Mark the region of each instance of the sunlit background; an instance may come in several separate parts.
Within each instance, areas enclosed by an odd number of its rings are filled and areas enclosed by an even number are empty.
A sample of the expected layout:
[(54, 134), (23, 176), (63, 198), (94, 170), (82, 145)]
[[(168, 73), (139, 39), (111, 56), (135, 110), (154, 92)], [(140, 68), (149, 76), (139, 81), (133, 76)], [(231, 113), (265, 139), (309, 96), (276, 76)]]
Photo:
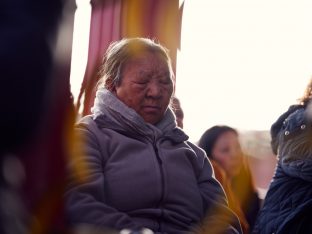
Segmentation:
[[(191, 141), (196, 141), (205, 130), (215, 124), (226, 124), (241, 130), (268, 130), (275, 119), (301, 96), (306, 85), (312, 74), (312, 13), (312, 1), (308, 0), (234, 0), (186, 0), (184, 6), (182, 27), (181, 50), (178, 54), (176, 94), (180, 101), (185, 114), (184, 127)], [(91, 9), (87, 0), (78, 0), (75, 20), (71, 78), (73, 95), (77, 97), (86, 66)]]

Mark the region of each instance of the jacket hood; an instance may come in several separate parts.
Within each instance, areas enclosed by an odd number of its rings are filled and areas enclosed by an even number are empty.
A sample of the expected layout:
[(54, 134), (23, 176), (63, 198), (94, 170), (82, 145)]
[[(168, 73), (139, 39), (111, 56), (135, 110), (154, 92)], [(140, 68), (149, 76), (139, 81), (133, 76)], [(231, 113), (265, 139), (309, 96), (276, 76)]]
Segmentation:
[(312, 130), (311, 123), (312, 125), (312, 120), (308, 110), (307, 110), (306, 106), (300, 105), (290, 107), (288, 112), (290, 112), (284, 120), (283, 120), (281, 128), (277, 136), (277, 140), (278, 156), (280, 162), (283, 169), (289, 176), (303, 179), (303, 180), (312, 182), (312, 149), (311, 144)]
[(94, 105), (91, 110), (93, 114), (93, 118), (99, 127), (103, 127), (112, 129), (118, 132), (129, 135), (133, 137), (142, 136), (149, 139), (150, 141), (154, 141), (161, 137), (165, 137), (169, 138), (175, 142), (181, 142), (187, 140), (188, 136), (181, 129), (177, 127), (175, 117), (173, 112), (169, 107), (166, 111), (163, 118), (160, 122), (155, 125), (150, 124), (145, 122), (143, 118), (135, 111), (127, 106), (108, 90), (104, 88), (100, 88), (96, 93), (96, 97), (94, 103)]

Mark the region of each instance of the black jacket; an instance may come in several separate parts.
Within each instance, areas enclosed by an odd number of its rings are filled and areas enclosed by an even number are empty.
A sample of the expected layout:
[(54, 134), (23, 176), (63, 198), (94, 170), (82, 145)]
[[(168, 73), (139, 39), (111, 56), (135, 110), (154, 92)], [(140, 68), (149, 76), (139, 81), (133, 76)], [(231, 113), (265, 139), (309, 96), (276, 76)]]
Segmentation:
[(298, 105), (299, 106), (293, 106), (285, 113), (272, 125), (271, 132), (273, 150), (278, 154), (278, 161), (275, 173), (268, 192), (265, 199), (263, 207), (259, 214), (253, 233), (308, 233), (312, 233), (312, 124), (312, 120), (307, 107)]

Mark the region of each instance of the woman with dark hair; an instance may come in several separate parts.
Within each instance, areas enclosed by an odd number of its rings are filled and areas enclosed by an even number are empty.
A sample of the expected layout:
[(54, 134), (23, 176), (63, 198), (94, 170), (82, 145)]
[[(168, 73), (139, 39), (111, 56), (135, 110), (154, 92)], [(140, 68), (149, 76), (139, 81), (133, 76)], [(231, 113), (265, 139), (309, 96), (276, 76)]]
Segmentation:
[(240, 220), (244, 233), (249, 233), (253, 226), (260, 206), (260, 201), (253, 182), (252, 177), (246, 156), (244, 156), (240, 145), (238, 132), (234, 129), (228, 126), (213, 126), (204, 133), (200, 139), (199, 146), (204, 149), (207, 155), (211, 161), (215, 172), (216, 177), (222, 185), (225, 191), (229, 201), (229, 206), (238, 216)]
[(286, 234), (287, 233), (294, 233), (299, 234), (312, 233), (312, 138), (312, 111), (311, 107), (312, 93), (312, 79), (311, 79), (302, 98), (299, 100), (299, 104), (290, 106), (288, 110), (280, 116), (271, 128), (271, 144), (273, 152), (276, 154), (278, 159), (274, 176), (264, 201), (264, 205), (259, 214), (253, 233), (259, 234), (274, 233)]

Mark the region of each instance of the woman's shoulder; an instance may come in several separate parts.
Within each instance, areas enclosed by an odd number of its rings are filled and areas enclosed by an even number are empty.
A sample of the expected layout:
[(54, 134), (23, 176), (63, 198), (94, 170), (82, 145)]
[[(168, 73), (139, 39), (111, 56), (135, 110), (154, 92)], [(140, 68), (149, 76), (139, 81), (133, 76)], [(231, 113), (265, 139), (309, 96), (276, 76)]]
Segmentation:
[(74, 127), (75, 131), (81, 131), (86, 130), (92, 132), (96, 132), (98, 129), (96, 122), (94, 120), (92, 115), (87, 115), (79, 119), (76, 123)]
[(101, 135), (101, 139), (105, 131), (102, 130), (104, 129), (100, 129), (98, 125), (95, 120), (94, 120), (92, 115), (88, 115), (83, 117), (75, 124), (74, 130), (76, 134), (82, 135), (85, 137), (100, 138)]
[(86, 127), (95, 123), (95, 121), (93, 119), (92, 115), (87, 115), (81, 118), (76, 122), (75, 127)]
[(196, 144), (191, 142), (192, 141), (187, 140), (186, 143), (197, 155), (204, 158), (207, 157), (205, 151), (197, 145)]

